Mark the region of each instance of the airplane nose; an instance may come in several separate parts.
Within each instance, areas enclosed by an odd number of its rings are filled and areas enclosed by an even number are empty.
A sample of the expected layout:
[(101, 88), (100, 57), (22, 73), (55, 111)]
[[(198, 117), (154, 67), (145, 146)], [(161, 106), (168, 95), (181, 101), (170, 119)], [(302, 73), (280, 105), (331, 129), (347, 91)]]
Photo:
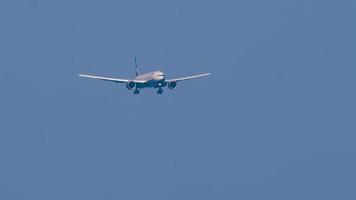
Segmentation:
[(158, 79), (162, 80), (163, 79), (166, 77), (163, 75), (157, 75)]

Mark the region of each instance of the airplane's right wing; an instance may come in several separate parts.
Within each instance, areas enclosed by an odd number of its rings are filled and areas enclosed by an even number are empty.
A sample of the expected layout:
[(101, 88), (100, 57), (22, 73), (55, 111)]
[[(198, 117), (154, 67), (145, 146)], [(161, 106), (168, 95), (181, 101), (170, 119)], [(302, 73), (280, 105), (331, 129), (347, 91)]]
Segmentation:
[(89, 75), (79, 74), (80, 77), (82, 77), (96, 79), (105, 81), (109, 81), (119, 83), (127, 83), (132, 81), (136, 83), (145, 83), (145, 81), (137, 80), (120, 79), (115, 78), (103, 77), (99, 76), (95, 76)]

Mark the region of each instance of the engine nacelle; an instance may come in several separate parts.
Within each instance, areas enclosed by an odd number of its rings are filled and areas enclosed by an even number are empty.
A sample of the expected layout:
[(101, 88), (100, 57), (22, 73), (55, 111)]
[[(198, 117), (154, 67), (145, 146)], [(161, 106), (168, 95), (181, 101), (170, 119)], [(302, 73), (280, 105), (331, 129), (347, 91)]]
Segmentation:
[(134, 90), (136, 87), (136, 83), (134, 81), (130, 81), (126, 83), (126, 85), (127, 89), (132, 90)]
[(177, 82), (176, 81), (172, 81), (168, 83), (168, 88), (171, 89), (175, 89), (177, 86)]

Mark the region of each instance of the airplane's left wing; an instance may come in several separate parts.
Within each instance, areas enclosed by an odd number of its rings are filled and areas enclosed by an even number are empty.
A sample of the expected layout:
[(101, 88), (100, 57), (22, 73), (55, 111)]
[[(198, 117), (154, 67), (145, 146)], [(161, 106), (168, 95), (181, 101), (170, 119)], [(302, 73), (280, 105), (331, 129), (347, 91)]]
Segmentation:
[(206, 76), (210, 75), (210, 73), (204, 73), (206, 74), (202, 74), (193, 76), (178, 78), (174, 79), (166, 80), (168, 82), (174, 82), (172, 81), (177, 82), (187, 80), (188, 80), (192, 79)]
[(131, 81), (135, 82), (136, 83), (143, 83), (146, 81), (137, 80), (121, 79), (115, 78), (103, 77), (99, 76), (95, 76), (89, 75), (79, 74), (80, 77), (82, 77), (96, 79), (105, 81), (109, 81), (119, 83), (127, 83)]

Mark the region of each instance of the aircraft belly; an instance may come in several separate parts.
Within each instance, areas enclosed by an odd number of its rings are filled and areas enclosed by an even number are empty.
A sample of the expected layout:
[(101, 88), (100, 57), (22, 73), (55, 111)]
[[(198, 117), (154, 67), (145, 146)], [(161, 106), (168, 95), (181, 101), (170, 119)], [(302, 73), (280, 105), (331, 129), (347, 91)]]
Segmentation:
[(165, 81), (159, 81), (151, 80), (145, 83), (137, 83), (137, 88), (147, 88), (152, 87), (156, 88), (160, 87), (164, 87), (168, 84), (165, 83)]
[(165, 87), (166, 85), (166, 84), (165, 80), (161, 80), (159, 81), (152, 81), (151, 85), (153, 86), (151, 87), (157, 88), (161, 87)]
[(135, 87), (140, 88), (146, 88), (151, 86), (147, 83), (137, 83), (137, 86)]

